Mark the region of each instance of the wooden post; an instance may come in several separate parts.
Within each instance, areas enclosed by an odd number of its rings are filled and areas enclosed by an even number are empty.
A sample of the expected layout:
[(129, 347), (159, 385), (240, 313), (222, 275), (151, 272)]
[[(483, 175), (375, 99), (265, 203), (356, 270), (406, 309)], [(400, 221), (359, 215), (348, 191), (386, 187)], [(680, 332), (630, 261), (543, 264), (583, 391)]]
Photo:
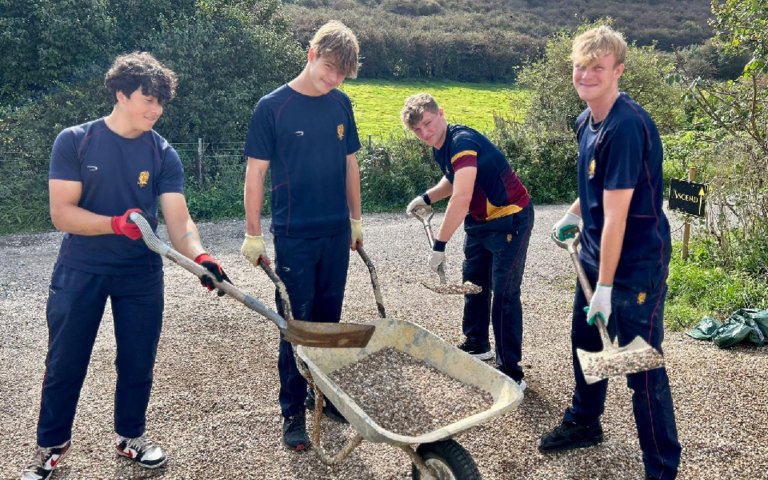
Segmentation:
[[(689, 218), (690, 217), (686, 216), (683, 232), (682, 256), (682, 260), (687, 260), (688, 254), (688, 247), (690, 235), (690, 225)], [(696, 174), (696, 167), (690, 167), (688, 173), (688, 181), (691, 182), (695, 180)]]
[(203, 180), (202, 163), (203, 151), (202, 142), (202, 138), (198, 138), (198, 147), (197, 152), (196, 167), (198, 180), (198, 184), (202, 186)]

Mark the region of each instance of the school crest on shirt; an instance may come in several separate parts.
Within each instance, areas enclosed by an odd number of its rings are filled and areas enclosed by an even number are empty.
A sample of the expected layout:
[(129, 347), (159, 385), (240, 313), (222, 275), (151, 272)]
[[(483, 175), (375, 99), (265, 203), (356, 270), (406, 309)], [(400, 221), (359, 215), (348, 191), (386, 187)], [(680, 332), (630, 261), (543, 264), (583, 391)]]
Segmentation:
[(148, 171), (141, 171), (138, 177), (138, 181), (137, 183), (140, 188), (147, 186), (149, 179), (150, 175)]
[(589, 164), (588, 173), (590, 179), (594, 177), (595, 173), (596, 165), (596, 160), (593, 158)]
[(344, 136), (344, 125), (342, 124), (338, 124), (336, 128), (337, 132), (337, 136), (340, 141), (343, 140)]
[(646, 292), (640, 292), (637, 296), (637, 303), (638, 305), (642, 305), (645, 303), (647, 296)]

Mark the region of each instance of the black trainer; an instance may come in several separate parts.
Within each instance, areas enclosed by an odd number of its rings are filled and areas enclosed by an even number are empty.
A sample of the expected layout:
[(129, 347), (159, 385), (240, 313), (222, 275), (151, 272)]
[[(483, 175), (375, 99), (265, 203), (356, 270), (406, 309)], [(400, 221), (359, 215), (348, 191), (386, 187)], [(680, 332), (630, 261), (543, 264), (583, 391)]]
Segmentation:
[(599, 423), (593, 426), (582, 425), (569, 421), (564, 421), (553, 430), (540, 438), (538, 448), (542, 452), (551, 452), (562, 451), (593, 446), (603, 442), (603, 433), (601, 425)]
[(495, 358), (495, 353), (491, 349), (489, 342), (477, 342), (468, 338), (458, 346), (459, 349), (467, 353), (480, 360), (489, 360)]
[[(343, 415), (331, 402), (324, 398), (323, 412), (325, 416), (333, 421), (346, 424), (348, 421)], [(310, 412), (314, 412), (315, 408), (315, 398), (314, 389), (310, 388), (305, 401), (305, 406)]]
[(306, 418), (304, 412), (299, 413), (299, 414), (289, 417), (283, 419), (283, 442), (286, 447), (292, 450), (299, 452), (307, 450), (309, 447), (309, 441), (306, 430)]

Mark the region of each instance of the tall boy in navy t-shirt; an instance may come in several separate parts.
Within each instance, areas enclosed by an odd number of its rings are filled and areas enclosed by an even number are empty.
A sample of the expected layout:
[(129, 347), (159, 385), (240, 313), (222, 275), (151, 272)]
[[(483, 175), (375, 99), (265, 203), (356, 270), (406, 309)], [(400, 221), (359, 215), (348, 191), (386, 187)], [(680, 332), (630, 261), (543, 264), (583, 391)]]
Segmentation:
[[(341, 314), (350, 250), (362, 243), (360, 177), (355, 153), (360, 146), (350, 99), (337, 88), (345, 78), (355, 78), (358, 67), (358, 44), (354, 33), (340, 22), (330, 21), (321, 27), (311, 41), (306, 66), (299, 76), (259, 100), (252, 117), (246, 140), (245, 154), (248, 159), (245, 184), (246, 233), (241, 252), (255, 266), (261, 261), (269, 263), (262, 234), (261, 219), (266, 173), (270, 169), (272, 186), (271, 201), (273, 234), (278, 275), (285, 284), (294, 316), (305, 321), (339, 322)], [(289, 449), (300, 451), (309, 447), (305, 424), (306, 382), (297, 369), (291, 344), (281, 338), (278, 365), (281, 385), (279, 399), (283, 421), (283, 442)], [(331, 404), (326, 404), (326, 412), (332, 418), (344, 420)], [(282, 312), (281, 301), (277, 308)]]
[[(562, 241), (573, 236), (583, 219), (580, 256), (590, 282), (596, 289), (588, 301), (577, 281), (572, 322), (572, 350), (598, 351), (602, 348), (598, 330), (592, 325), (596, 318), (606, 323), (611, 336), (618, 336), (619, 345), (625, 345), (639, 335), (660, 352), (664, 333), (663, 312), (671, 247), (669, 225), (662, 208), (662, 145), (656, 126), (646, 111), (617, 87), (623, 71), (627, 46), (622, 35), (603, 25), (584, 33), (574, 40), (572, 54), (574, 87), (588, 108), (577, 119), (579, 197), (553, 227), (552, 236)], [(677, 473), (681, 450), (677, 437), (675, 418), (668, 378), (664, 368), (627, 375), (628, 386), (633, 390), (633, 408), (647, 479), (673, 479)], [(573, 366), (576, 382), (571, 406), (566, 411), (561, 425), (540, 439), (539, 450), (547, 452), (590, 446), (602, 442), (603, 434), (599, 419), (604, 409), (608, 381), (586, 385), (578, 359), (574, 353)]]

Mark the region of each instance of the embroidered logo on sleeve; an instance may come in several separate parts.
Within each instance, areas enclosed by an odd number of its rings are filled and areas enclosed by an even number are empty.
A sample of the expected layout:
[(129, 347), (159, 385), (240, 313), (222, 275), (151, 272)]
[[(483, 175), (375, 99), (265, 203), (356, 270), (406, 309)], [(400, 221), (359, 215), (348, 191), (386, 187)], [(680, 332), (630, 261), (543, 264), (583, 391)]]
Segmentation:
[(139, 175), (137, 184), (138, 183), (139, 187), (143, 188), (143, 187), (147, 186), (149, 179), (150, 175), (148, 171), (141, 171)]
[(337, 132), (338, 139), (341, 141), (344, 137), (344, 125), (342, 124), (338, 124), (336, 128)]

